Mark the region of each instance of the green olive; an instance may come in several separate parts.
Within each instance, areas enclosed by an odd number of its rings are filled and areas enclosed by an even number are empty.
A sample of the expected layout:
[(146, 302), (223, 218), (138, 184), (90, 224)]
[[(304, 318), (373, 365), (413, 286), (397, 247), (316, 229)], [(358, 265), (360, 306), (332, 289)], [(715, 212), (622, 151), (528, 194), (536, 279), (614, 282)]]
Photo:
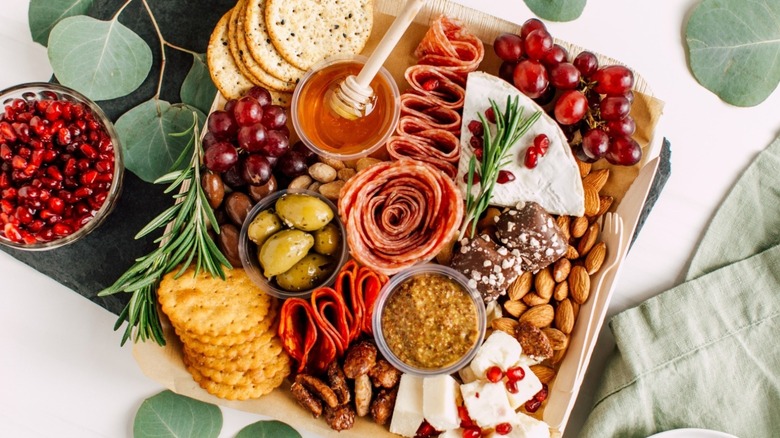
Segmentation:
[(277, 276), (276, 281), (280, 288), (290, 291), (300, 291), (309, 289), (318, 285), (328, 277), (335, 269), (335, 263), (331, 258), (315, 253), (310, 253), (294, 265), (287, 271)]
[(275, 207), (277, 215), (281, 218), (281, 220), (290, 226), (305, 231), (314, 231), (320, 229), (333, 219), (334, 213), (332, 209), (322, 200), (314, 196), (303, 194), (286, 194), (276, 201)]
[(330, 223), (322, 228), (314, 232), (314, 244), (313, 249), (318, 253), (324, 255), (333, 255), (341, 248), (341, 234), (337, 226), (332, 223)]
[(291, 229), (277, 232), (268, 238), (261, 247), (258, 255), (259, 261), (264, 270), (265, 277), (269, 278), (282, 273), (288, 270), (305, 256), (313, 245), (314, 241), (313, 237), (308, 233), (298, 230)]
[(257, 215), (248, 226), (247, 233), (249, 239), (258, 245), (262, 245), (268, 237), (282, 229), (282, 223), (276, 214), (269, 210), (264, 210)]

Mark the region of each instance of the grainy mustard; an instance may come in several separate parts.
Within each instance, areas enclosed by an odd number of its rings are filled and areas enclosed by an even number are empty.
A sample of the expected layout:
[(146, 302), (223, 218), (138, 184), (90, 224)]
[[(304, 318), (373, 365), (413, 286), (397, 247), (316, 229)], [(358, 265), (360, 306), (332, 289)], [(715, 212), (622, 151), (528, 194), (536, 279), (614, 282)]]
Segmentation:
[(476, 306), (469, 294), (459, 283), (447, 276), (439, 274), (418, 274), (404, 281), (388, 299), (381, 319), (382, 329), (389, 349), (402, 361), (417, 368), (434, 369), (449, 366), (467, 354), (478, 338), (478, 315)]

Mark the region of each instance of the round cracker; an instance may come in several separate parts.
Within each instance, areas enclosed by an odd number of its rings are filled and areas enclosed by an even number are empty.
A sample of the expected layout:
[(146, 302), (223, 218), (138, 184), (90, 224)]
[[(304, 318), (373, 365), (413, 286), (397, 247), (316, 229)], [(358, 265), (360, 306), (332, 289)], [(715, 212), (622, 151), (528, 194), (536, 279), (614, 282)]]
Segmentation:
[(342, 0), (338, 2), (323, 2), (319, 0), (266, 0), (265, 20), (269, 36), (281, 56), (299, 69), (307, 70), (321, 60), (334, 55), (345, 54), (357, 54), (361, 52), (369, 38), (373, 24), (373, 7), (372, 0)]
[(275, 332), (279, 324), (275, 324), (277, 313), (277, 306), (273, 304), (264, 318), (257, 325), (239, 333), (229, 334), (223, 334), (215, 336), (206, 334), (201, 334), (184, 330), (176, 329), (176, 333), (184, 343), (199, 345), (221, 347), (225, 348), (246, 343), (263, 334), (270, 332)]
[(215, 27), (211, 35), (207, 50), (207, 61), (211, 77), (216, 87), (219, 89), (220, 93), (228, 99), (238, 99), (254, 85), (247, 77), (243, 75), (230, 52), (228, 33), (228, 26), (232, 10), (226, 13), (219, 21)]
[(306, 72), (291, 64), (282, 57), (273, 44), (268, 33), (265, 20), (265, 14), (266, 0), (248, 0), (243, 12), (243, 25), (246, 45), (251, 56), (262, 69), (278, 79), (296, 84)]
[(260, 325), (269, 313), (273, 311), (276, 299), (265, 293), (253, 283), (243, 269), (225, 270), (225, 281), (204, 271), (195, 276), (195, 267), (191, 265), (179, 278), (175, 277), (176, 271), (166, 274), (161, 281), (158, 290), (158, 299), (164, 312), (174, 326), (181, 332), (210, 336), (235, 335)]
[(243, 342), (237, 343), (223, 343), (219, 344), (202, 342), (193, 338), (180, 335), (182, 342), (186, 348), (193, 352), (206, 356), (231, 360), (237, 357), (249, 354), (254, 350), (259, 348), (266, 344), (276, 335), (275, 330), (270, 330), (254, 335)]
[(255, 85), (263, 85), (258, 83), (246, 66), (241, 61), (239, 45), (237, 41), (239, 36), (238, 21), (240, 16), (240, 12), (247, 0), (239, 0), (237, 4), (229, 11), (230, 15), (230, 18), (228, 22), (228, 47), (235, 63), (240, 72)]
[(289, 367), (260, 382), (252, 382), (245, 385), (232, 385), (216, 382), (203, 375), (197, 368), (190, 365), (185, 362), (185, 365), (195, 381), (204, 389), (211, 394), (224, 399), (231, 400), (246, 400), (260, 397), (269, 393), (282, 384), (290, 371)]
[(246, 12), (246, 8), (242, 6), (239, 12), (236, 27), (236, 33), (234, 38), (236, 42), (238, 57), (237, 62), (245, 68), (259, 83), (267, 88), (278, 91), (293, 92), (300, 77), (290, 77), (284, 80), (278, 78), (272, 75), (261, 66), (253, 57), (246, 41), (245, 22), (244, 16)]
[(282, 348), (280, 342), (273, 340), (245, 357), (240, 357), (230, 361), (190, 353), (187, 349), (184, 356), (191, 366), (197, 367), (202, 374), (218, 383), (245, 384), (249, 382), (260, 382), (259, 378), (268, 377), (289, 367), (290, 360)]

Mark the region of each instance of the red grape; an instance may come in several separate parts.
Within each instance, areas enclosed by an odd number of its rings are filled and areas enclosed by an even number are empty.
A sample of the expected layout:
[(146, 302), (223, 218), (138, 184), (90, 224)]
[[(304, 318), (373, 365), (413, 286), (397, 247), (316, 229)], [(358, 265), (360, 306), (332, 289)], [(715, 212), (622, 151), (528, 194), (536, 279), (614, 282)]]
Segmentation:
[(609, 143), (609, 137), (605, 131), (598, 128), (588, 130), (583, 136), (582, 141), (582, 149), (585, 154), (592, 158), (597, 159), (601, 158), (606, 154)]
[(628, 90), (624, 95), (632, 105), (633, 101), (634, 103), (635, 96), (632, 90)]
[(230, 114), (232, 114), (234, 108), (237, 102), (237, 100), (235, 99), (231, 99), (226, 102), (226, 103), (223, 109), (225, 111), (229, 113)]
[(214, 134), (210, 132), (206, 132), (203, 137), (202, 139), (202, 143), (201, 143), (204, 151), (219, 141), (214, 135)]
[(263, 87), (257, 86), (253, 86), (247, 93), (247, 95), (255, 98), (262, 107), (266, 107), (272, 103), (272, 97), (269, 91)]
[(601, 119), (606, 121), (613, 120), (619, 120), (625, 117), (629, 114), (631, 108), (631, 104), (625, 96), (606, 96), (601, 100), (600, 107), (600, 113)]
[(641, 159), (642, 155), (642, 151), (640, 146), (633, 138), (621, 135), (618, 135), (613, 137), (609, 145), (605, 158), (612, 164), (629, 166), (638, 163)]
[(249, 154), (241, 160), (240, 168), (241, 176), (248, 184), (257, 186), (265, 184), (271, 178), (272, 172), (272, 167), (265, 157), (259, 154)]
[(584, 51), (577, 55), (573, 61), (573, 65), (579, 70), (583, 77), (588, 78), (597, 71), (598, 67), (598, 59), (592, 52)]
[(266, 140), (261, 148), (261, 152), (268, 156), (279, 157), (283, 156), (289, 149), (289, 141), (287, 136), (283, 132), (276, 130), (268, 130), (266, 133)]
[(575, 157), (581, 161), (585, 163), (593, 163), (599, 160), (596, 158), (589, 157), (583, 150), (581, 142), (580, 144), (575, 144), (571, 146), (572, 151)]
[(547, 72), (543, 65), (537, 61), (531, 60), (523, 60), (516, 66), (513, 76), (513, 83), (519, 90), (531, 98), (536, 98), (541, 96), (549, 84)]
[(588, 103), (587, 99), (583, 93), (577, 90), (567, 90), (561, 94), (556, 103), (554, 111), (556, 120), (563, 125), (571, 125), (581, 121), (588, 109)]
[(612, 120), (607, 122), (605, 126), (607, 131), (610, 136), (622, 135), (627, 136), (631, 136), (635, 133), (636, 129), (636, 125), (634, 119), (630, 115), (618, 120)]
[(552, 102), (556, 94), (556, 88), (553, 86), (548, 84), (547, 88), (544, 91), (541, 96), (533, 99), (539, 106), (544, 106)]
[(234, 138), (238, 131), (238, 126), (231, 114), (221, 110), (216, 110), (208, 118), (207, 125), (209, 133), (210, 131), (217, 139), (224, 140), (229, 140)]
[(214, 172), (224, 172), (236, 164), (238, 160), (238, 154), (236, 148), (231, 143), (225, 142), (218, 142), (205, 151), (203, 159), (206, 168)]
[(270, 105), (266, 107), (265, 106), (262, 121), (263, 125), (268, 129), (272, 129), (273, 130), (278, 129), (285, 125), (287, 120), (287, 116), (285, 111), (283, 107), (276, 105)]
[(293, 178), (306, 173), (308, 168), (305, 156), (302, 152), (295, 150), (290, 150), (278, 159), (277, 167), (282, 174), (288, 177)]
[(513, 76), (515, 68), (518, 62), (516, 61), (511, 62), (509, 61), (505, 61), (499, 66), (498, 76), (511, 84), (513, 81)]
[(541, 60), (542, 63), (549, 68), (551, 68), (559, 64), (567, 61), (568, 57), (568, 53), (565, 48), (555, 43), (550, 50), (546, 53), (544, 55)]
[(263, 109), (256, 99), (250, 96), (245, 96), (238, 100), (233, 109), (232, 113), (235, 120), (240, 126), (247, 126), (261, 121), (263, 116)]
[(576, 88), (580, 81), (580, 71), (572, 64), (567, 62), (563, 62), (550, 69), (549, 73), (550, 83), (558, 89), (563, 90), (572, 89)]
[(527, 57), (534, 60), (539, 60), (548, 52), (553, 48), (553, 41), (551, 35), (546, 30), (538, 29), (527, 35), (524, 40), (523, 50)]
[(634, 76), (630, 69), (620, 65), (613, 65), (602, 67), (593, 74), (592, 80), (596, 82), (594, 90), (599, 93), (614, 96), (623, 95), (631, 89), (634, 83)]
[(546, 27), (543, 22), (535, 18), (526, 20), (521, 27), (520, 37), (524, 39), (526, 38), (528, 34), (535, 30), (541, 29), (546, 31)]
[(221, 174), (223, 182), (232, 188), (237, 188), (246, 185), (246, 181), (242, 177), (239, 169), (240, 165), (236, 164), (226, 171)]
[(296, 143), (292, 145), (291, 150), (296, 151), (302, 153), (306, 161), (307, 165), (311, 165), (319, 161), (317, 154), (310, 149), (301, 141), (297, 141)]
[(267, 132), (261, 123), (257, 123), (250, 125), (241, 127), (238, 133), (238, 146), (249, 152), (258, 152), (262, 150), (267, 138)]
[(522, 50), (523, 40), (518, 35), (510, 33), (503, 33), (496, 38), (493, 44), (496, 55), (504, 61), (517, 61), (522, 55)]

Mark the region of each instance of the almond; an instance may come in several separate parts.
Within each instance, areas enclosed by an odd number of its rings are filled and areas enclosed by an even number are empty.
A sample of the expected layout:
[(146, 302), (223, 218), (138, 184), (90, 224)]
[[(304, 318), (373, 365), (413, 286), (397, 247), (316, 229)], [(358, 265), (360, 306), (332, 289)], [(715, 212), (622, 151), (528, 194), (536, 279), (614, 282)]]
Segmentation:
[(569, 245), (565, 254), (564, 255), (565, 258), (570, 260), (574, 260), (578, 258), (579, 254), (576, 248), (571, 245)]
[(559, 283), (563, 281), (568, 277), (571, 267), (571, 262), (566, 258), (562, 258), (555, 262), (553, 269), (553, 278), (556, 283)]
[(504, 303), (504, 310), (510, 315), (517, 318), (524, 312), (528, 309), (528, 305), (521, 301), (515, 301), (509, 300)]
[(531, 370), (542, 383), (549, 384), (555, 378), (556, 372), (553, 368), (547, 366), (541, 365), (533, 365), (529, 367)]
[(554, 280), (549, 267), (540, 270), (535, 276), (534, 281), (534, 286), (538, 295), (543, 298), (549, 301), (552, 296), (555, 284), (555, 280)]
[(509, 289), (508, 294), (510, 300), (517, 301), (523, 298), (530, 290), (532, 285), (533, 275), (531, 272), (525, 272), (517, 278), (512, 284)]
[(552, 306), (547, 304), (532, 307), (522, 314), (519, 319), (521, 321), (525, 321), (539, 328), (548, 327), (553, 321), (555, 316), (555, 312)]
[(554, 350), (559, 350), (567, 348), (569, 340), (568, 336), (564, 333), (556, 328), (549, 327), (547, 328), (543, 328), (542, 331), (548, 338), (553, 349)]
[(515, 330), (518, 324), (517, 320), (511, 318), (507, 318), (497, 318), (492, 321), (491, 326), (494, 330), (499, 330), (507, 333), (514, 336)]
[(521, 301), (530, 307), (541, 305), (549, 303), (550, 298), (545, 298), (541, 296), (534, 292), (532, 292), (525, 295)]
[(498, 208), (493, 207), (489, 207), (486, 211), (484, 217), (478, 221), (477, 225), (477, 229), (481, 231), (491, 226), (495, 225), (501, 212)]
[(609, 177), (610, 173), (608, 168), (603, 169), (595, 170), (592, 171), (582, 179), (583, 185), (588, 185), (594, 188), (599, 193), (606, 183)]
[(602, 216), (604, 214), (609, 210), (614, 200), (615, 199), (611, 196), (600, 196), (600, 205), (598, 213), (597, 212), (596, 217)]
[(569, 296), (569, 289), (567, 280), (562, 282), (558, 283), (555, 288), (553, 294), (553, 298), (557, 301), (561, 301), (565, 299)]
[(578, 316), (581, 305), (573, 301), (571, 301), (572, 308), (573, 312), (575, 322)]
[(587, 176), (590, 172), (592, 167), (591, 163), (586, 163), (578, 159), (574, 160), (576, 161), (580, 174), (581, 178), (583, 178)]
[(564, 357), (567, 350), (568, 349), (564, 349), (560, 350), (555, 350), (553, 356), (550, 360), (550, 364), (556, 365), (561, 362)]
[(570, 216), (563, 215), (557, 217), (556, 222), (562, 233), (564, 237), (564, 240), (568, 242), (571, 237), (570, 232)]
[(584, 193), (584, 198), (585, 216), (591, 217), (597, 214), (600, 208), (600, 200), (598, 192), (596, 189), (589, 185), (583, 185)]
[(597, 272), (598, 272), (603, 264), (606, 254), (606, 242), (599, 242), (589, 251), (584, 262), (584, 266), (587, 271), (588, 275), (592, 275)]
[(571, 221), (570, 232), (571, 237), (575, 238), (579, 238), (584, 235), (588, 228), (589, 222), (586, 217), (582, 216), (583, 217), (576, 217)]
[(555, 311), (554, 320), (555, 318), (555, 325), (558, 330), (565, 334), (570, 334), (573, 328), (575, 320), (571, 301), (569, 299), (565, 299), (559, 303)]
[(598, 223), (595, 222), (589, 226), (587, 230), (578, 243), (577, 250), (580, 255), (584, 255), (588, 253), (591, 249), (598, 239), (599, 233), (600, 231)]
[(590, 291), (590, 277), (583, 266), (576, 265), (571, 270), (568, 281), (569, 285), (569, 291), (573, 300), (581, 305), (588, 299)]

